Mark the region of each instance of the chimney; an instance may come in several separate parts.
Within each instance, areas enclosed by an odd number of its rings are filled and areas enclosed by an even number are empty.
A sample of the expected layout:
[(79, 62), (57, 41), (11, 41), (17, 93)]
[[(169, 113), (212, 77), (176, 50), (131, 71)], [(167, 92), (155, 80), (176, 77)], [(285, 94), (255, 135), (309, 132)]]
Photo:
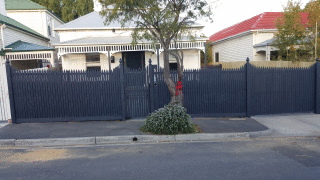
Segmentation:
[[(98, 1), (100, 0), (93, 0), (94, 6), (94, 11), (99, 12), (103, 9), (102, 4)], [(108, 6), (108, 9), (113, 9), (113, 5), (109, 5), (111, 6)]]
[(99, 0), (93, 0), (94, 4), (94, 11), (100, 12), (102, 9), (102, 5), (97, 1)]

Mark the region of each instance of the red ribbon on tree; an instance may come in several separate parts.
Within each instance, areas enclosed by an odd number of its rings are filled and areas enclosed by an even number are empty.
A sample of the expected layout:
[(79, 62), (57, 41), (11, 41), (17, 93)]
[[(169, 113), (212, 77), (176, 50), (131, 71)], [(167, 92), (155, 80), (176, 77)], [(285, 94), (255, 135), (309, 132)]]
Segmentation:
[(182, 95), (182, 90), (183, 86), (181, 81), (178, 81), (176, 85), (176, 96), (180, 95), (181, 93)]

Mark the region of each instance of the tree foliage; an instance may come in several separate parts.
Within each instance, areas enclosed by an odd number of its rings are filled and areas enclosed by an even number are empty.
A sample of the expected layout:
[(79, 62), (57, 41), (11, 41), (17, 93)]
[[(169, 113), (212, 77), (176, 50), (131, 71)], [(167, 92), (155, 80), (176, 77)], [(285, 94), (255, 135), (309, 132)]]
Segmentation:
[(320, 0), (316, 0), (314, 1), (310, 1), (306, 6), (304, 10), (304, 11), (308, 13), (308, 21), (309, 19), (308, 26), (308, 30), (309, 34), (308, 43), (310, 51), (313, 51), (314, 57), (314, 58), (319, 57), (320, 53), (320, 43), (319, 39), (320, 25)]
[[(275, 41), (276, 46), (280, 49), (280, 55), (284, 57), (284, 60), (294, 60), (292, 61), (302, 60), (306, 61), (313, 60), (320, 55), (320, 40), (319, 36), (320, 28), (320, 0), (312, 0), (303, 8), (301, 8), (301, 3), (293, 1), (289, 1), (287, 5), (284, 9), (283, 17), (279, 18), (276, 24), (278, 32), (275, 36), (276, 40)], [(302, 15), (307, 15), (307, 22), (302, 21)]]
[(278, 31), (275, 36), (275, 43), (279, 50), (280, 55), (286, 57), (286, 60), (291, 60), (295, 61), (299, 59), (299, 54), (304, 46), (303, 47), (306, 37), (306, 29), (305, 24), (302, 23), (301, 17), (301, 13), (302, 11), (300, 7), (301, 6), (299, 2), (297, 2), (289, 1), (287, 5), (284, 9), (283, 16), (277, 19), (276, 24)]
[(204, 67), (207, 65), (212, 65), (213, 61), (213, 56), (212, 45), (212, 41), (207, 41), (206, 44), (205, 49), (205, 53), (203, 52), (201, 52), (201, 66)]
[(178, 80), (182, 82), (183, 76), (183, 55), (182, 51), (169, 51), (169, 47), (171, 43), (174, 43), (184, 36), (193, 37), (192, 32), (188, 26), (191, 25), (200, 18), (207, 18), (211, 19), (212, 14), (210, 2), (205, 0), (99, 0), (103, 7), (105, 9), (100, 12), (105, 18), (105, 22), (109, 23), (113, 21), (119, 21), (124, 28), (127, 23), (134, 22), (135, 28), (132, 34), (133, 39), (133, 43), (137, 43), (140, 39), (148, 40), (161, 45), (163, 49), (164, 71), (164, 79), (171, 94), (171, 102), (173, 103), (181, 101), (181, 96), (177, 96), (175, 90), (175, 83), (170, 76), (169, 63), (169, 53), (177, 59), (177, 67), (179, 76)]
[(64, 22), (68, 22), (77, 18), (93, 11), (93, 1), (91, 0), (31, 0), (45, 7), (60, 17)]

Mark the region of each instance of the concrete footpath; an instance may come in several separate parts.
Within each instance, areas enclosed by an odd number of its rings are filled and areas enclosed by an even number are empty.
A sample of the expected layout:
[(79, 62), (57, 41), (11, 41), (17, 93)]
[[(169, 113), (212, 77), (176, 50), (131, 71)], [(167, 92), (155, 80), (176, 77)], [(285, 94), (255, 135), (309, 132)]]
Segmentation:
[(124, 121), (106, 121), (72, 122), (48, 123), (12, 124), (0, 124), (0, 147), (24, 147), (47, 146), (62, 146), (85, 145), (100, 145), (105, 144), (128, 143), (165, 142), (192, 141), (229, 140), (230, 139), (245, 139), (265, 137), (299, 137), (303, 136), (314, 137), (320, 136), (320, 115), (311, 114), (286, 114), (278, 115), (256, 116), (249, 118), (196, 118), (192, 119), (193, 123), (197, 124), (201, 131), (200, 133), (190, 134), (168, 135), (156, 135), (142, 132), (138, 129), (144, 124), (145, 119), (136, 119)]

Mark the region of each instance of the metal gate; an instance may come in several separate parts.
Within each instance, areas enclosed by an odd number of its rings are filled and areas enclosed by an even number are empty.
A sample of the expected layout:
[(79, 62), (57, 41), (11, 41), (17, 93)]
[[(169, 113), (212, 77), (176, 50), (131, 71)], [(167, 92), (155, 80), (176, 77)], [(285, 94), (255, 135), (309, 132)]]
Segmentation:
[(150, 112), (150, 105), (149, 101), (150, 97), (149, 88), (148, 76), (147, 69), (143, 68), (144, 69), (134, 69), (124, 68), (125, 93), (126, 113), (126, 118), (139, 117), (143, 117), (147, 116)]

